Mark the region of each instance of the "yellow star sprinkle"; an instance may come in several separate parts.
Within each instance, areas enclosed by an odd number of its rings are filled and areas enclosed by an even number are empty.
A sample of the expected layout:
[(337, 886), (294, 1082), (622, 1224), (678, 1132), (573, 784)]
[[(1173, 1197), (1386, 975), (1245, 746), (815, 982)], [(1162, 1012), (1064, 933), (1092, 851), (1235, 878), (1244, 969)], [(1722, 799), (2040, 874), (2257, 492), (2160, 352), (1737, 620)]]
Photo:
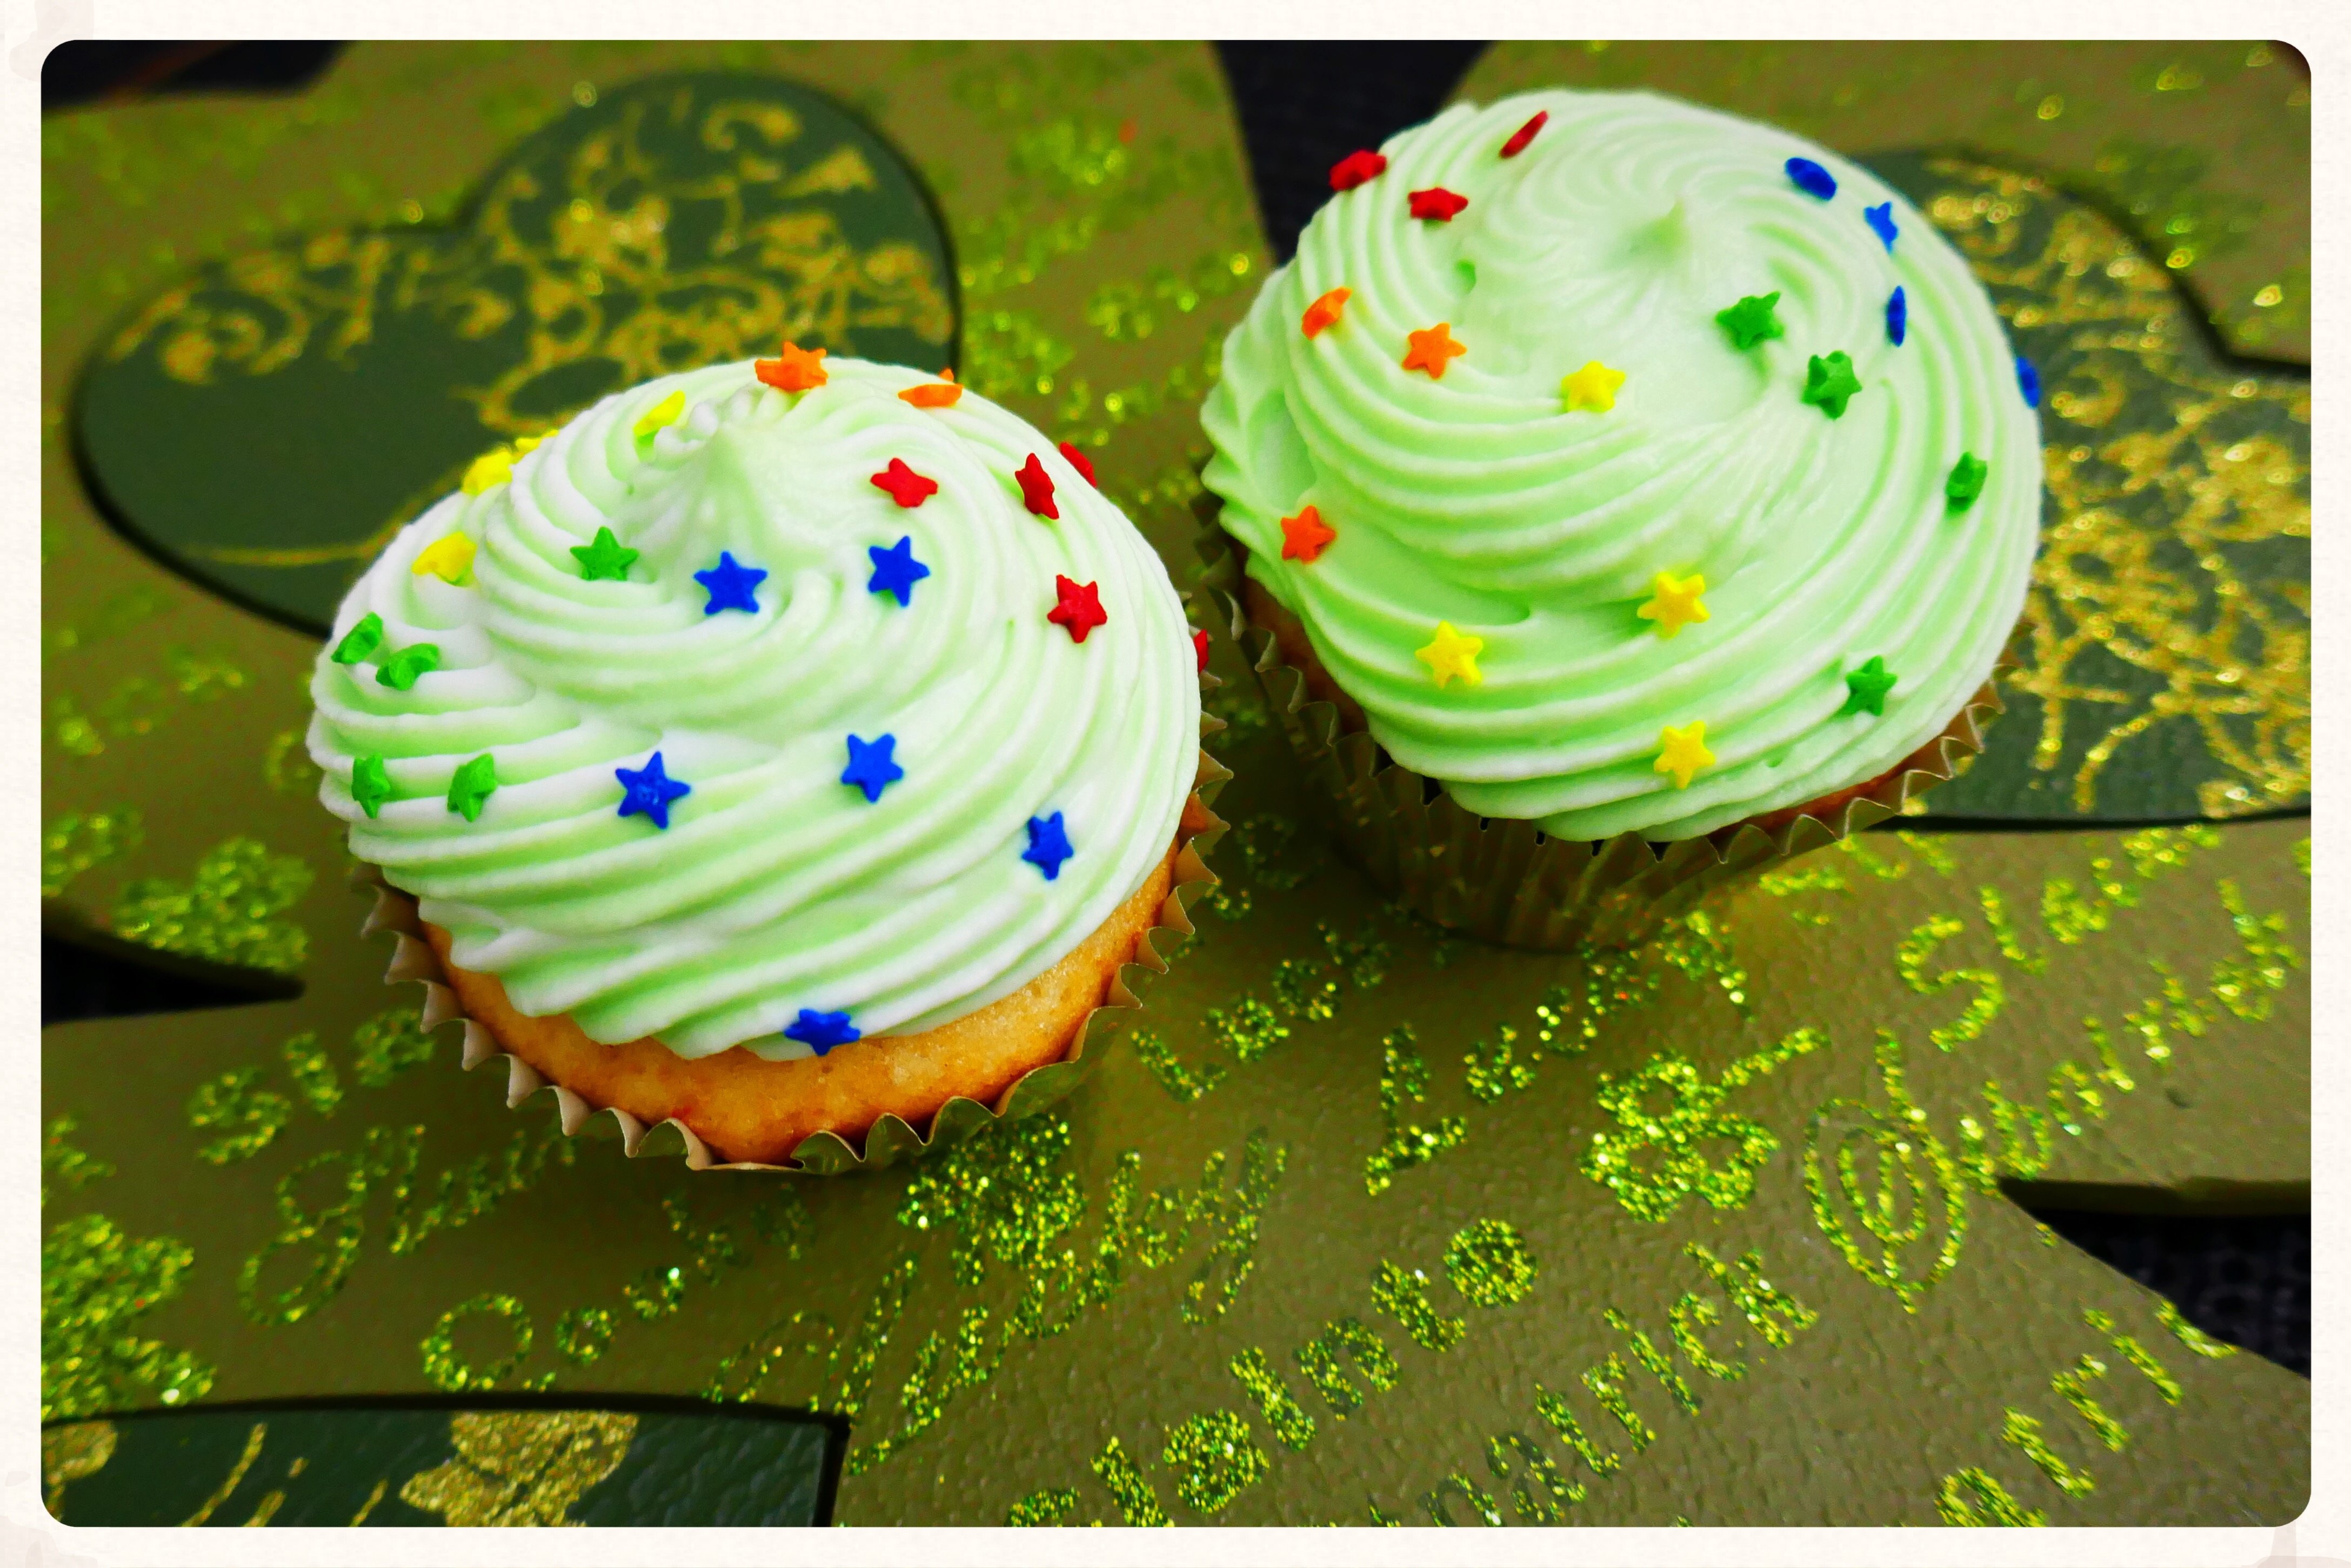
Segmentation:
[(635, 423), (632, 433), (636, 438), (643, 439), (653, 436), (660, 430), (676, 423), (684, 414), (685, 400), (683, 389), (674, 391), (653, 407)]
[(1625, 372), (1612, 369), (1595, 360), (1562, 379), (1562, 389), (1569, 412), (1583, 410), (1606, 412), (1613, 409), (1616, 392), (1626, 378)]
[(516, 454), (509, 448), (503, 446), (484, 454), (474, 461), (463, 477), (461, 488), (468, 497), (477, 496), (510, 479)]
[(1661, 752), (1656, 761), (1654, 770), (1673, 775), (1676, 788), (1686, 789), (1695, 773), (1714, 764), (1717, 758), (1704, 745), (1706, 724), (1701, 720), (1679, 728), (1666, 727), (1661, 729)]
[(1440, 690), (1456, 676), (1470, 686), (1479, 685), (1483, 678), (1474, 661), (1485, 645), (1482, 639), (1459, 633), (1448, 622), (1439, 621), (1432, 643), (1416, 651), (1415, 656), (1428, 665)]
[(1679, 580), (1662, 570), (1654, 578), (1655, 596), (1637, 608), (1637, 617), (1656, 622), (1660, 638), (1672, 639), (1685, 624), (1709, 621), (1711, 615), (1700, 598), (1707, 587), (1701, 573)]
[(412, 571), (414, 576), (434, 575), (453, 585), (458, 584), (465, 576), (475, 554), (475, 545), (463, 533), (451, 533), (421, 550), (413, 561)]

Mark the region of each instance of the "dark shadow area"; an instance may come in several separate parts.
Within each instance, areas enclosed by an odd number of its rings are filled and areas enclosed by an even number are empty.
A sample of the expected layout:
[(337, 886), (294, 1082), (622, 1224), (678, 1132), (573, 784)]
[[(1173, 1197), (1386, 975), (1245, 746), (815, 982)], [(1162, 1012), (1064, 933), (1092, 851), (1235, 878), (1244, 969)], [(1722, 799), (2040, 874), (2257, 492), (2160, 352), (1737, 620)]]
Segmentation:
[(2263, 1357), (2305, 1377), (2310, 1375), (2311, 1225), (2309, 1214), (2206, 1217), (2135, 1215), (2073, 1210), (2034, 1210), (2035, 1217), (2066, 1240), (2172, 1301), (2189, 1322), (2208, 1334)]
[(331, 41), (228, 42), (70, 40), (55, 47), (44, 61), (41, 76), (43, 112), (90, 103), (124, 100), (162, 93), (231, 92), (297, 92), (319, 78), (344, 46)]
[(1389, 135), (1433, 117), (1486, 45), (1482, 42), (1425, 41), (1227, 41), (1216, 45), (1234, 100), (1269, 247), (1278, 262), (1290, 258), (1301, 228), (1331, 193), (1331, 166), (1357, 149), (1376, 149)]

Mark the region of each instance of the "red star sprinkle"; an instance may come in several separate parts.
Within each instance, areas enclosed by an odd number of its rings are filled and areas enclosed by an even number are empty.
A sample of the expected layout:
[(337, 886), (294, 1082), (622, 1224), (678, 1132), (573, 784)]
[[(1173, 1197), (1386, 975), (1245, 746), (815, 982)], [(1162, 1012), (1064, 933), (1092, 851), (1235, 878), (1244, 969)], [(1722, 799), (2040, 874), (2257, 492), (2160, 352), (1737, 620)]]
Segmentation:
[(1352, 289), (1340, 286), (1326, 292), (1315, 299), (1305, 311), (1301, 319), (1301, 329), (1305, 336), (1311, 339), (1338, 321), (1344, 306), (1352, 295)]
[(1329, 181), (1334, 192), (1344, 192), (1357, 187), (1384, 172), (1388, 162), (1384, 155), (1366, 150), (1359, 150), (1351, 153), (1332, 167)]
[(1337, 538), (1336, 532), (1322, 522), (1317, 507), (1309, 504), (1293, 517), (1281, 519), (1280, 526), (1285, 539), (1280, 555), (1285, 559), (1297, 559), (1307, 564), (1313, 563), (1326, 546)]
[(1542, 110), (1538, 112), (1510, 136), (1500, 150), (1500, 156), (1507, 159), (1514, 157), (1526, 149), (1548, 120), (1548, 110)]
[(1054, 498), (1054, 485), (1035, 454), (1029, 454), (1023, 467), (1016, 473), (1015, 477), (1021, 490), (1024, 506), (1033, 514), (1058, 521), (1059, 514)]
[(940, 487), (935, 481), (914, 472), (901, 458), (892, 457), (886, 471), (871, 476), (872, 485), (890, 494), (900, 507), (909, 508), (919, 507), (930, 496), (937, 492)]
[(1098, 486), (1093, 467), (1090, 460), (1072, 444), (1065, 441), (1060, 444), (1058, 449), (1064, 457), (1091, 486)]
[(1100, 603), (1097, 583), (1077, 584), (1065, 576), (1056, 574), (1056, 590), (1059, 601), (1055, 609), (1048, 612), (1047, 619), (1066, 628), (1074, 643), (1082, 644), (1092, 629), (1106, 624), (1107, 617)]
[(1468, 199), (1442, 187), (1433, 187), (1409, 193), (1410, 214), (1413, 218), (1448, 222), (1468, 204)]
[(1210, 653), (1210, 636), (1206, 629), (1195, 629), (1192, 639), (1197, 660), (1197, 667), (1200, 672), (1206, 672), (1208, 666)]

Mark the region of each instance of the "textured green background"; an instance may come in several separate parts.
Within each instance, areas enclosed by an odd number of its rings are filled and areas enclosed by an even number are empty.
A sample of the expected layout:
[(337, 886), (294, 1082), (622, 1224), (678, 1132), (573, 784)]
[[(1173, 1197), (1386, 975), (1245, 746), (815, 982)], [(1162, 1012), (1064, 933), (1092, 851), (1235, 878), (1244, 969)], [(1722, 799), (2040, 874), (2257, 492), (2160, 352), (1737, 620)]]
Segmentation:
[[(556, 1133), (550, 1099), (507, 1113), (494, 1084), (400, 1026), (414, 991), (389, 992), (295, 736), (311, 644), (166, 576), (96, 522), (66, 456), (65, 391), (106, 326), (195, 263), (296, 231), (454, 213), (469, 180), (596, 85), (668, 68), (773, 69), (858, 106), (939, 195), (958, 269), (966, 379), (1097, 454), (1104, 482), (1180, 570), (1188, 543), (1196, 400), (1263, 265), (1228, 104), (1203, 47), (361, 46), (290, 103), (162, 103), (62, 118), (45, 135), (45, 885), (52, 915), (189, 957), (298, 974), (300, 998), (205, 1014), (74, 1023), (45, 1031), (45, 1406), (57, 1416), (191, 1399), (398, 1392), (523, 1385), (817, 1400), (856, 1422), (840, 1517), (852, 1523), (1171, 1518), (1249, 1522), (1540, 1517), (1489, 1464), (1489, 1438), (1581, 1478), (1581, 1522), (1933, 1522), (1994, 1496), (2053, 1523), (2277, 1522), (2307, 1490), (2308, 1384), (2168, 1322), (2158, 1299), (2042, 1232), (1999, 1188), (2024, 1181), (2125, 1207), (2263, 1207), (2308, 1202), (2307, 822), (2180, 829), (1867, 836), (1738, 893), (1631, 961), (1552, 957), (1448, 942), (1401, 920), (1320, 846), (1268, 719), (1224, 647), (1228, 886), (1123, 1046), (1071, 1101), (918, 1167), (829, 1183), (716, 1178)], [(1858, 154), (2054, 126), (2088, 146), (2008, 142), (2019, 162), (2097, 159), (2097, 119), (2137, 138), (2183, 93), (2210, 96), (2161, 125), (2207, 160), (2180, 199), (2257, 214), (2222, 261), (2294, 283), (2306, 258), (2288, 156), (2308, 124), (2286, 67), (2209, 45), (2162, 88), (2162, 50), (1893, 52), (1810, 77), (1768, 49), (1495, 50), (1463, 90), (1604, 68), (1790, 124)], [(1687, 1249), (1749, 1250), (1813, 1323), (1775, 1344)], [(1343, 1419), (1298, 1352), (1351, 1317), (1395, 1357)], [(1533, 1270), (1513, 1289), (1448, 1242), (1510, 1226)], [(1234, 1375), (1255, 1349), (1312, 1426)], [(1571, 1411), (1599, 1462), (1580, 1459), (1538, 1408)], [(1835, 98), (1900, 66), (1903, 98)], [(2215, 300), (2241, 333), (2283, 308)], [(2054, 57), (2068, 70), (2060, 118), (2039, 118)], [(1696, 1406), (1644, 1367), (1647, 1345)], [(1893, 1239), (1863, 1248), (1863, 1209)]]

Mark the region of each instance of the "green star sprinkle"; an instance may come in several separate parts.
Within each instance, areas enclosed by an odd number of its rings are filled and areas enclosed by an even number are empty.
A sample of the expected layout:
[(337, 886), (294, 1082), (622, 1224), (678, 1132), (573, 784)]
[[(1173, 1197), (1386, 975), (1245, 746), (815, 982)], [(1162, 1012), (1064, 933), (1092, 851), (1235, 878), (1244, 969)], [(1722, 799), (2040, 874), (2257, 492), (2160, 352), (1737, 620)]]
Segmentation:
[(382, 661), (378, 674), (379, 683), (397, 690), (410, 690), (422, 674), (431, 672), (438, 667), (441, 654), (437, 644), (421, 643), (399, 651)]
[(1832, 420), (1841, 417), (1851, 396), (1862, 390), (1862, 384), (1855, 375), (1849, 356), (1842, 351), (1834, 351), (1825, 357), (1813, 356), (1809, 359), (1806, 385), (1802, 394), (1802, 402), (1819, 406)]
[(1886, 670), (1883, 656), (1874, 656), (1860, 668), (1845, 674), (1844, 679), (1850, 689), (1848, 698), (1840, 712), (1840, 716), (1865, 711), (1873, 715), (1883, 716), (1885, 698), (1900, 677)]
[(1775, 291), (1766, 296), (1742, 298), (1735, 306), (1718, 312), (1715, 319), (1729, 334), (1736, 349), (1743, 351), (1764, 340), (1783, 337), (1783, 329), (1773, 313), (1780, 293)]
[(1951, 510), (1963, 511), (1969, 508), (1980, 496), (1983, 488), (1988, 471), (1986, 461), (1964, 451), (1950, 471), (1946, 482), (1945, 492)]
[(639, 551), (620, 547), (610, 527), (600, 527), (590, 546), (569, 548), (580, 563), (583, 579), (587, 580), (626, 580), (629, 567), (639, 558)]
[(376, 612), (369, 612), (360, 619), (339, 643), (330, 656), (333, 662), (347, 665), (353, 665), (364, 660), (381, 644), (384, 634), (383, 622)]
[(354, 762), (350, 782), (350, 793), (371, 819), (378, 817), (381, 806), (392, 798), (393, 790), (381, 755), (371, 754), (357, 758)]
[(486, 800), (497, 788), (492, 755), (486, 753), (461, 765), (454, 774), (447, 796), (447, 810), (463, 815), (469, 822), (478, 820)]

